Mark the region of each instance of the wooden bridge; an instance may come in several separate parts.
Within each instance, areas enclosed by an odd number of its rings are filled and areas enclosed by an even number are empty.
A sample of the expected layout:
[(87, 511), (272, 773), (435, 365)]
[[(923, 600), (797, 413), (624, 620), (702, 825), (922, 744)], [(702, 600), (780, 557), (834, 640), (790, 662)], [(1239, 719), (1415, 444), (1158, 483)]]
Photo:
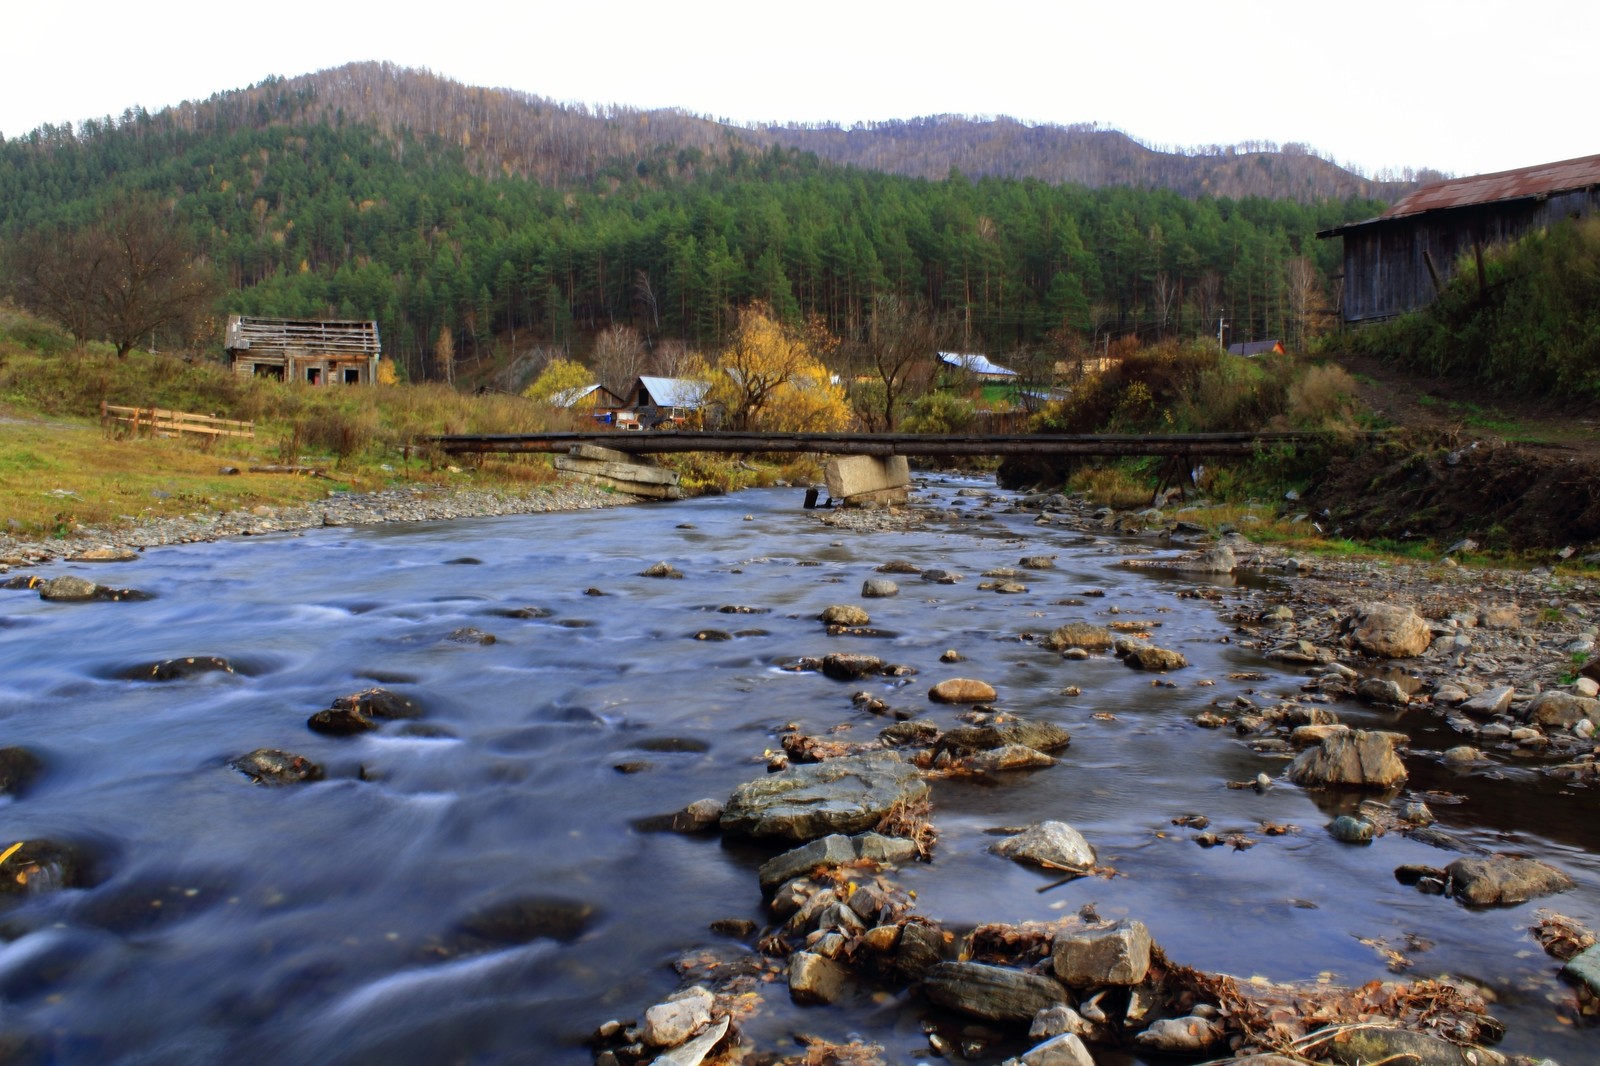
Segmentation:
[[(833, 456), (824, 468), (830, 498), (843, 503), (891, 502), (904, 499), (910, 484), (908, 456), (1158, 456), (1166, 458), (1157, 492), (1169, 484), (1189, 484), (1195, 456), (1246, 456), (1263, 449), (1327, 439), (1324, 434), (1297, 432), (1060, 435), (1044, 434), (1013, 436), (831, 433), (645, 432), (610, 431), (499, 435), (444, 435), (426, 439), (447, 454), (565, 453), (556, 458), (557, 469), (635, 494), (657, 498), (678, 498), (678, 474), (648, 458), (651, 454), (697, 452), (746, 453), (803, 453)], [(808, 492), (807, 507), (813, 505), (817, 492)]]
[(806, 453), (866, 456), (958, 456), (1075, 455), (1108, 457), (1129, 456), (1238, 456), (1284, 444), (1308, 443), (1326, 439), (1326, 434), (1303, 432), (1054, 435), (960, 435), (821, 433), (658, 432), (604, 431), (498, 435), (448, 435), (426, 438), (447, 454), (566, 452), (577, 446), (596, 446), (632, 455), (693, 452), (751, 453)]

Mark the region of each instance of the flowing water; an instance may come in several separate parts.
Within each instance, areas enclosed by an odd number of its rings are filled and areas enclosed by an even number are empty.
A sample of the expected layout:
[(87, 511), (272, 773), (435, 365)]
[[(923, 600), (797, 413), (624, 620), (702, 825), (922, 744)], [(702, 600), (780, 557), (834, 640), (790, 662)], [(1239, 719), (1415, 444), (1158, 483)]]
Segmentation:
[[(677, 986), (670, 963), (685, 951), (720, 941), (706, 927), (719, 918), (763, 919), (755, 869), (775, 848), (644, 829), (643, 822), (756, 777), (785, 722), (819, 732), (846, 721), (863, 740), (887, 723), (851, 706), (855, 686), (776, 668), (796, 656), (860, 650), (917, 668), (916, 678), (865, 687), (949, 726), (956, 711), (927, 704), (926, 686), (944, 676), (977, 676), (997, 685), (1005, 709), (1065, 724), (1075, 737), (1060, 766), (995, 782), (935, 782), (936, 853), (899, 874), (925, 913), (950, 925), (1057, 918), (1092, 902), (1102, 916), (1141, 918), (1173, 959), (1213, 971), (1357, 983), (1391, 976), (1371, 941), (1386, 941), (1414, 958), (1414, 975), (1457, 974), (1492, 988), (1513, 1049), (1584, 1063), (1594, 1036), (1562, 1022), (1573, 997), (1527, 932), (1535, 906), (1476, 912), (1396, 883), (1394, 867), (1454, 857), (1394, 834), (1364, 848), (1337, 844), (1322, 829), (1341, 801), (1280, 784), (1263, 795), (1224, 786), (1284, 768), (1229, 733), (1198, 730), (1190, 719), (1213, 701), (1293, 695), (1301, 679), (1233, 645), (1217, 605), (1174, 595), (1197, 579), (1117, 568), (1122, 551), (1013, 515), (909, 534), (855, 534), (822, 528), (788, 490), (662, 505), (436, 524), (365, 527), (156, 550), (120, 567), (52, 567), (156, 593), (148, 602), (54, 605), (23, 591), (0, 593), (0, 743), (37, 750), (48, 768), (29, 792), (0, 806), (6, 842), (42, 837), (73, 842), (95, 856), (97, 884), (28, 897), (0, 916), (0, 1032), (29, 1035), (34, 1059), (64, 1063), (588, 1063), (587, 1035), (604, 1019), (633, 1016)], [(1459, 774), (1414, 754), (1412, 788), (1457, 792), (1465, 802), (1436, 807), (1444, 826), (1470, 843), (1543, 857), (1573, 874), (1580, 887), (1550, 905), (1600, 926), (1600, 825), (1591, 791), (1558, 787), (1517, 764)], [(921, 1003), (904, 991), (828, 1008), (796, 1009), (778, 986), (748, 1030), (767, 1048), (787, 1048), (793, 1032), (878, 1041), (889, 1063), (929, 1059)], [(1170, 689), (1106, 656), (1071, 663), (1016, 638), (1076, 619), (1104, 623), (1112, 606), (1191, 660)], [(1117, 874), (1048, 888), (1052, 877), (990, 855), (986, 830), (1051, 818), (1078, 826)], [(480, 908), (524, 896), (579, 902), (593, 915), (522, 944), (461, 944), (460, 923)], [(310, 733), (305, 718), (340, 696), (380, 683), (424, 706), (423, 730), (400, 723), (351, 739)], [(263, 746), (302, 754), (327, 768), (322, 782), (279, 788), (253, 786), (227, 760)], [(955, 586), (902, 577), (896, 599), (860, 601), (860, 582), (891, 557), (964, 574)], [(137, 663), (189, 655), (224, 655), (237, 671), (157, 684), (116, 678)], [(834, 602), (865, 603), (885, 639), (827, 637), (814, 616)], [(1258, 841), (1251, 850), (1197, 847), (1171, 819), (1196, 812)], [(978, 590), (982, 570), (1054, 553), (1058, 569), (1027, 573), (1024, 596)], [(1426, 750), (1450, 746), (1421, 716), (1400, 721)], [(636, 576), (659, 559), (679, 567), (683, 581)], [(499, 638), (487, 646), (446, 639), (469, 625)], [(1280, 838), (1256, 832), (1263, 819), (1302, 827)], [(1383, 717), (1347, 704), (1339, 712), (1357, 725)], [(728, 641), (695, 640), (707, 628), (739, 633)], [(548, 617), (507, 617), (520, 607), (546, 608)], [(969, 661), (942, 665), (948, 647)]]

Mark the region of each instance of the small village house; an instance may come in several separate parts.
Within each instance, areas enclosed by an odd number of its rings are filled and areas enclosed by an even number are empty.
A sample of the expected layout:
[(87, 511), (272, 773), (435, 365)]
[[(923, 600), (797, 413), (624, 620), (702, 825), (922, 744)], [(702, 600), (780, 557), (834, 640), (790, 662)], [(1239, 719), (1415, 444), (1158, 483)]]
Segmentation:
[(1600, 207), (1600, 155), (1429, 184), (1407, 195), (1379, 217), (1318, 232), (1320, 238), (1342, 237), (1344, 266), (1341, 306), (1343, 321), (1350, 323), (1383, 319), (1427, 306), (1465, 263), (1475, 264), (1481, 284), (1483, 249), (1569, 219), (1586, 216)]
[(614, 426), (628, 419), (631, 414), (626, 401), (600, 384), (591, 384), (561, 391), (550, 397), (549, 402), (551, 406), (567, 410), (580, 417), (587, 417), (604, 426)]
[(665, 424), (681, 425), (698, 418), (710, 388), (709, 383), (697, 379), (642, 376), (635, 380), (629, 397), (639, 423), (646, 429)]
[(1228, 346), (1226, 350), (1229, 355), (1245, 357), (1255, 357), (1263, 355), (1275, 354), (1279, 355), (1286, 354), (1286, 349), (1282, 341), (1278, 339), (1269, 339), (1265, 340), (1235, 343)]
[(229, 365), (240, 376), (270, 377), (281, 381), (297, 381), (316, 386), (339, 385), (370, 385), (377, 382), (380, 348), (377, 322), (372, 320), (277, 319), (230, 314), (227, 324), (224, 346)]

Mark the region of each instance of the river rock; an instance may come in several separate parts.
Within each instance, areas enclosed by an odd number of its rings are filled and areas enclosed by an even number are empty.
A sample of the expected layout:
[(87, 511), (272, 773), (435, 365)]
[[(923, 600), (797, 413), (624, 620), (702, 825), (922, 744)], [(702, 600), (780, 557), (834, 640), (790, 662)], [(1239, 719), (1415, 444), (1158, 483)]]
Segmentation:
[(101, 586), (94, 582), (74, 575), (65, 575), (57, 577), (41, 580), (35, 586), (41, 599), (67, 602), (88, 601), (95, 598)]
[(589, 928), (595, 915), (594, 907), (589, 903), (565, 898), (544, 896), (525, 896), (503, 900), (474, 909), (459, 921), (459, 929), (470, 936), (496, 944), (525, 944), (541, 938), (565, 942), (573, 941)]
[(831, 605), (823, 610), (819, 616), (819, 620), (828, 625), (854, 626), (864, 626), (870, 624), (870, 617), (867, 611), (860, 607), (852, 605)]
[(1094, 1060), (1080, 1038), (1072, 1033), (1063, 1033), (1031, 1049), (1018, 1058), (1022, 1066), (1094, 1066)]
[[(1463, 712), (1478, 717), (1493, 717), (1507, 712), (1515, 696), (1515, 689), (1511, 686), (1501, 686), (1487, 689), (1462, 701), (1458, 705)], [(1444, 702), (1436, 691), (1435, 702)]]
[(888, 864), (914, 860), (918, 853), (917, 846), (910, 840), (873, 833), (866, 833), (852, 838), (837, 833), (817, 839), (770, 859), (759, 868), (758, 879), (764, 891), (771, 891), (791, 879), (809, 874), (819, 869), (866, 861)]
[(740, 785), (732, 794), (720, 821), (725, 832), (807, 841), (833, 833), (851, 834), (873, 828), (893, 808), (925, 799), (930, 789), (917, 770), (890, 751), (838, 758), (819, 763), (798, 765)]
[(1538, 860), (1496, 854), (1483, 857), (1470, 857), (1457, 860), (1446, 867), (1454, 898), (1471, 906), (1513, 905), (1544, 896), (1567, 891), (1575, 885), (1569, 876), (1552, 866)]
[(1376, 825), (1368, 819), (1347, 815), (1340, 815), (1331, 821), (1327, 827), (1329, 833), (1335, 840), (1350, 844), (1370, 844), (1376, 835)]
[(1237, 561), (1233, 551), (1227, 545), (1220, 545), (1178, 560), (1172, 565), (1177, 569), (1193, 572), (1206, 573), (1231, 573), (1236, 569)]
[(1115, 640), (1109, 628), (1083, 623), (1068, 623), (1052, 631), (1042, 643), (1049, 650), (1060, 651), (1075, 647), (1090, 651), (1105, 650), (1111, 649)]
[(323, 770), (319, 765), (302, 756), (274, 749), (258, 749), (229, 761), (229, 765), (249, 777), (257, 784), (270, 785), (281, 785), (317, 781), (323, 779)]
[(898, 585), (892, 580), (881, 578), (869, 578), (863, 582), (861, 594), (864, 598), (886, 598), (896, 596), (899, 590)]
[(413, 719), (421, 717), (422, 709), (413, 699), (383, 688), (372, 688), (361, 692), (337, 697), (328, 709), (313, 714), (308, 720), (308, 727), (317, 732), (332, 735), (349, 735), (377, 728), (379, 718), (394, 719)]
[(1037, 555), (1021, 557), (1018, 565), (1024, 569), (1039, 570), (1049, 570), (1055, 568), (1055, 556), (1044, 556)]
[(1339, 733), (1324, 738), (1319, 745), (1302, 752), (1287, 771), (1290, 781), (1307, 787), (1347, 786), (1356, 788), (1385, 789), (1397, 787), (1407, 779), (1407, 773), (1397, 754), (1389, 737), (1380, 733), (1358, 730), (1353, 732)]
[(1564, 975), (1583, 982), (1595, 995), (1600, 995), (1600, 943), (1581, 952), (1566, 962), (1562, 971)]
[(1550, 690), (1541, 693), (1530, 702), (1526, 712), (1526, 721), (1547, 728), (1564, 728), (1569, 727), (1584, 719), (1600, 722), (1600, 700), (1588, 698), (1557, 690)]
[(1053, 978), (1003, 967), (970, 962), (945, 962), (935, 966), (923, 981), (923, 989), (928, 998), (938, 1005), (992, 1021), (1009, 1022), (1030, 1022), (1039, 1011), (1069, 1001), (1067, 989)]
[(642, 576), (655, 578), (680, 579), (684, 577), (683, 573), (663, 560), (640, 572), (638, 576)]
[(673, 814), (670, 827), (677, 832), (690, 833), (701, 832), (717, 827), (725, 806), (719, 801), (708, 797), (691, 803), (681, 810)]
[(1046, 768), (1056, 765), (1057, 759), (1027, 746), (1015, 744), (1010, 744), (977, 754), (966, 760), (967, 769), (987, 773)]
[(1222, 1027), (1210, 1019), (1196, 1016), (1185, 1016), (1158, 1020), (1134, 1038), (1135, 1044), (1142, 1048), (1169, 1054), (1193, 1054), (1203, 1052), (1219, 1042), (1224, 1034)]
[(69, 557), (68, 562), (121, 562), (132, 561), (138, 557), (138, 552), (130, 548), (122, 548), (110, 546), (100, 546), (82, 551)]
[(924, 571), (920, 575), (923, 580), (928, 582), (948, 585), (957, 583), (960, 579), (960, 575), (950, 571), (935, 568)]
[(159, 682), (185, 679), (207, 673), (233, 673), (234, 669), (227, 659), (216, 656), (192, 656), (180, 658), (169, 659), (127, 668), (117, 675), (119, 679)]
[(908, 979), (916, 980), (923, 977), (942, 961), (949, 945), (945, 934), (936, 926), (914, 921), (904, 924), (901, 928), (893, 960), (893, 968)]
[(1093, 871), (1096, 859), (1093, 849), (1077, 830), (1064, 822), (1046, 821), (1035, 825), (994, 845), (992, 850), (1001, 856), (1051, 869), (1083, 875)]
[(43, 763), (36, 754), (23, 747), (13, 746), (0, 749), (0, 795), (18, 796), (23, 793), (43, 769)]
[(731, 1024), (731, 1016), (725, 1015), (698, 1036), (684, 1044), (658, 1056), (653, 1061), (652, 1066), (700, 1066), (715, 1047), (726, 1035)]
[(1177, 651), (1158, 647), (1153, 645), (1137, 644), (1130, 648), (1122, 662), (1129, 667), (1142, 670), (1163, 672), (1189, 666), (1186, 658)]
[(1328, 1061), (1347, 1066), (1367, 1066), (1374, 1063), (1404, 1063), (1408, 1066), (1499, 1066), (1507, 1060), (1495, 1051), (1479, 1047), (1465, 1047), (1424, 1032), (1372, 1025), (1348, 1026), (1335, 1032), (1326, 1046)]
[(641, 1028), (641, 1035), (645, 1043), (653, 1047), (674, 1047), (684, 1043), (700, 1029), (711, 1021), (711, 1011), (715, 1002), (713, 995), (700, 985), (672, 995), (666, 1002), (652, 1006), (646, 1010)]
[(929, 694), (930, 699), (935, 702), (951, 704), (958, 703), (988, 703), (997, 698), (996, 690), (989, 684), (980, 680), (963, 678), (953, 678), (939, 682), (930, 689)]
[(875, 656), (850, 653), (831, 653), (822, 659), (822, 671), (824, 675), (835, 680), (852, 681), (868, 675), (881, 673), (884, 668), (883, 660)]
[(796, 1002), (804, 1004), (824, 1004), (836, 1002), (852, 991), (853, 981), (849, 970), (834, 960), (810, 951), (800, 951), (790, 956), (787, 976), (791, 996)]
[(1484, 628), (1502, 630), (1519, 628), (1522, 623), (1520, 611), (1516, 604), (1496, 604), (1484, 607), (1479, 613), (1478, 625)]
[(1056, 936), (1052, 949), (1052, 968), (1057, 977), (1072, 988), (1086, 988), (1110, 985), (1127, 986), (1136, 985), (1143, 981), (1149, 969), (1152, 943), (1148, 930), (1141, 921), (1132, 920), (1115, 923), (1109, 927)]
[(1400, 684), (1388, 678), (1368, 677), (1361, 680), (1356, 687), (1356, 695), (1367, 702), (1381, 705), (1404, 706), (1410, 702), (1410, 696)]
[(88, 858), (81, 850), (70, 844), (47, 839), (24, 840), (13, 849), (8, 846), (4, 859), (0, 861), (0, 895), (28, 895), (86, 885), (90, 882)]
[(1355, 616), (1357, 622), (1350, 636), (1354, 645), (1368, 654), (1384, 658), (1408, 658), (1422, 654), (1430, 646), (1432, 639), (1431, 630), (1426, 621), (1410, 608), (1384, 603), (1370, 603), (1357, 608)]
[(964, 726), (951, 729), (937, 737), (936, 752), (949, 752), (952, 756), (961, 757), (984, 751), (991, 751), (1010, 745), (1020, 745), (1041, 752), (1053, 752), (1069, 747), (1072, 735), (1065, 729), (1053, 723), (1008, 717), (1006, 720), (978, 726)]

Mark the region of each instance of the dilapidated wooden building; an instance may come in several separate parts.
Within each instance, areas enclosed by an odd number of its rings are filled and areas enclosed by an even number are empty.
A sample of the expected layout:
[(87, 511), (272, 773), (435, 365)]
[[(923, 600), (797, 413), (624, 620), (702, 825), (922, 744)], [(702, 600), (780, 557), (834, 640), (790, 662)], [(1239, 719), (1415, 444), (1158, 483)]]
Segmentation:
[(1318, 232), (1321, 238), (1342, 237), (1344, 264), (1341, 307), (1343, 320), (1350, 323), (1387, 318), (1428, 305), (1465, 263), (1475, 270), (1485, 248), (1571, 218), (1586, 216), (1600, 208), (1600, 155), (1429, 184), (1407, 195), (1379, 217)]
[(239, 376), (258, 376), (317, 385), (363, 385), (376, 383), (380, 356), (379, 334), (376, 320), (272, 319), (230, 314), (224, 345), (230, 365)]

